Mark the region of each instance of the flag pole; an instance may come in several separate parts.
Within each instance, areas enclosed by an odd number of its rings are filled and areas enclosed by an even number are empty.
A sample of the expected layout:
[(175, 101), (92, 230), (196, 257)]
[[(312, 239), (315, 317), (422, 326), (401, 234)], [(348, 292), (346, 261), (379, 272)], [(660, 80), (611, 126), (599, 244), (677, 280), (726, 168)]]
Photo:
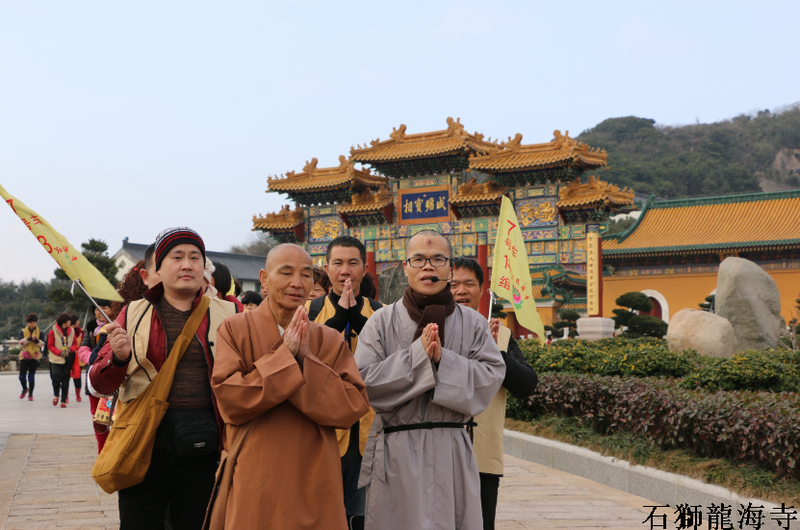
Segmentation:
[(100, 312), (109, 324), (113, 322), (113, 321), (102, 309), (91, 295), (87, 291), (84, 287), (79, 279), (73, 281), (73, 286), (76, 285), (83, 291), (92, 303)]
[(489, 313), (486, 321), (491, 322), (491, 318), (493, 307), (495, 303), (496, 299), (495, 295), (491, 289), (490, 287), (488, 290), (490, 297), (490, 305), (488, 313)]

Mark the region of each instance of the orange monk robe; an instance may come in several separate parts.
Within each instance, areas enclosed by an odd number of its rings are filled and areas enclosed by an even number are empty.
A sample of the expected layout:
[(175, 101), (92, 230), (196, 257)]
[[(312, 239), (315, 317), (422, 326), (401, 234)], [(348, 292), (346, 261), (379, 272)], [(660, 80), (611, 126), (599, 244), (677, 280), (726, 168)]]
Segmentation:
[(349, 428), (369, 411), (368, 396), (353, 357), (339, 333), (323, 325), (310, 323), (310, 346), (302, 368), (284, 343), (268, 304), (264, 303), (258, 309), (227, 318), (218, 329), (216, 355), (212, 378), (212, 385), (226, 429), (225, 444), (230, 443), (243, 424), (258, 416), (263, 415), (242, 449), (235, 469), (231, 494), (228, 501), (225, 527), (232, 529), (346, 529), (340, 457), (335, 429)]

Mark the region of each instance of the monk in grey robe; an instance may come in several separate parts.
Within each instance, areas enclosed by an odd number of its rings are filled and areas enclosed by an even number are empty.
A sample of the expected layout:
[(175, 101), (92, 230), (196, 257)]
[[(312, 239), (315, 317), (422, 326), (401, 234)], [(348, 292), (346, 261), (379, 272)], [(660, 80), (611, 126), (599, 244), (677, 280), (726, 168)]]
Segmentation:
[(488, 406), (504, 379), (505, 365), (485, 319), (477, 312), (455, 304), (447, 279), (451, 275), (452, 255), (449, 241), (437, 232), (422, 231), (407, 241), (404, 269), (410, 283), (402, 300), (378, 310), (363, 328), (355, 356), (376, 416), (372, 426), (362, 465), (359, 487), (367, 486), (366, 530), (442, 529), (480, 530), (482, 526), (479, 474), (466, 424)]

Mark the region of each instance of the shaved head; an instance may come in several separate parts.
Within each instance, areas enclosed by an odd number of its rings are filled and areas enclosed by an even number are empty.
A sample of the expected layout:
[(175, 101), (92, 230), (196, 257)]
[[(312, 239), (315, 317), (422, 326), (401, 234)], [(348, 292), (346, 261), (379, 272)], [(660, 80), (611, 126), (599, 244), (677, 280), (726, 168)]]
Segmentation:
[(447, 244), (448, 252), (448, 258), (452, 258), (452, 246), (450, 241), (447, 237), (440, 233), (434, 230), (422, 230), (416, 234), (406, 240), (405, 250), (407, 258), (409, 255), (409, 248), (412, 240), (419, 238), (426, 238), (429, 240), (434, 239), (438, 237), (444, 239)]
[(265, 269), (261, 270), (259, 276), (262, 286), (266, 286), (268, 291), (266, 303), (275, 317), (278, 324), (284, 327), (289, 324), (296, 309), (305, 303), (314, 285), (312, 257), (302, 248), (294, 244), (282, 244), (273, 248), (268, 254), (265, 265)]
[(302, 261), (308, 260), (309, 266), (313, 267), (311, 257), (306, 250), (299, 246), (291, 243), (284, 243), (278, 245), (271, 249), (266, 258), (265, 268), (268, 272), (279, 262), (285, 261), (282, 259), (278, 259), (288, 256), (297, 256)]

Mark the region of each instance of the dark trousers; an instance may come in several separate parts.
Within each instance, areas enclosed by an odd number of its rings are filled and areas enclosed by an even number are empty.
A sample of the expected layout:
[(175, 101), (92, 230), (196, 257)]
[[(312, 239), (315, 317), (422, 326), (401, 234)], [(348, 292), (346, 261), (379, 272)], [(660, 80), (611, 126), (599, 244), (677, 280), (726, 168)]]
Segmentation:
[[(72, 375), (72, 371), (74, 367), (74, 363), (80, 362), (76, 358), (76, 354), (72, 352), (68, 356), (66, 364), (70, 367), (70, 378), (72, 378), (74, 382), (76, 390), (81, 390), (81, 375), (79, 370), (78, 377), (73, 379)], [(67, 385), (69, 385), (69, 381), (67, 381)]]
[(501, 475), (497, 475), (485, 473), (480, 473), (481, 504), (483, 519), (483, 526), (484, 530), (494, 530), (495, 526), (496, 511), (498, 496), (499, 484)]
[(354, 516), (364, 517), (365, 513), (366, 497), (366, 488), (358, 488), (358, 484), (362, 460), (359, 445), (359, 422), (350, 428), (349, 446), (345, 454), (341, 459), (345, 508), (348, 518)]
[(207, 457), (179, 459), (173, 459), (166, 450), (155, 448), (153, 452), (150, 466), (142, 483), (119, 491), (118, 496), (120, 530), (164, 530), (168, 504), (170, 524), (174, 530), (199, 530), (202, 526), (208, 504), (213, 488), (219, 455), (215, 454)]
[(20, 369), (19, 378), (23, 391), (28, 391), (30, 396), (33, 396), (33, 394), (35, 383), (35, 373), (39, 366), (39, 361), (35, 359), (20, 359), (19, 362)]
[(62, 403), (66, 402), (68, 395), (68, 390), (70, 375), (70, 367), (66, 364), (56, 364), (50, 363), (50, 373), (53, 386), (54, 397), (58, 398), (60, 393)]

